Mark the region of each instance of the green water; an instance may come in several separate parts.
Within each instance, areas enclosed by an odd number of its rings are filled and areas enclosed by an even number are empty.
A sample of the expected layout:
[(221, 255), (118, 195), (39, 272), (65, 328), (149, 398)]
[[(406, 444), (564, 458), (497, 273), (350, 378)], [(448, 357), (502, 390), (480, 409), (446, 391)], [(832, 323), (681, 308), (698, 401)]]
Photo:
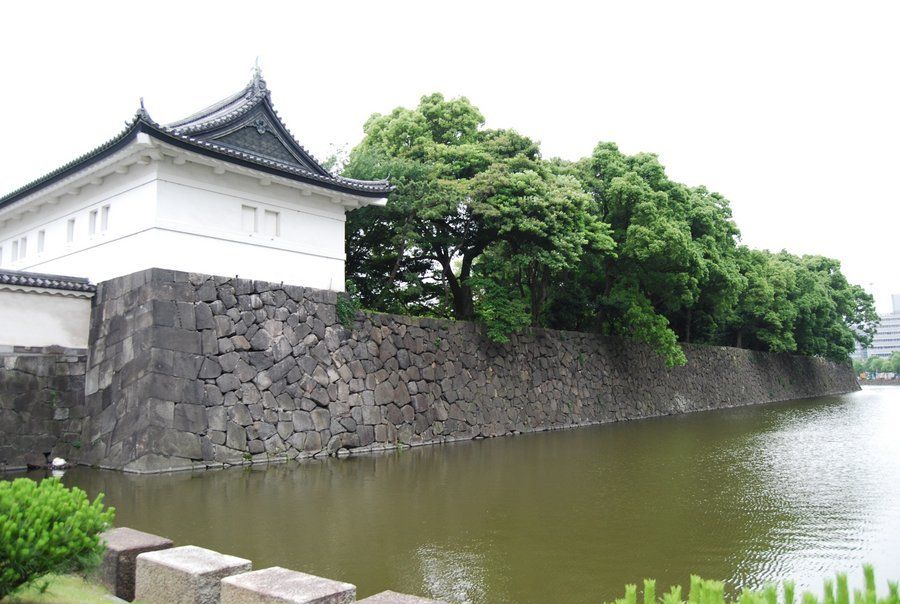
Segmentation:
[(63, 481), (95, 493), (102, 490), (118, 511), (116, 523), (167, 536), (182, 544), (194, 544), (252, 559), (256, 568), (279, 565), (357, 584), (360, 597), (388, 588), (460, 602), (602, 602), (620, 594), (624, 583), (656, 576), (660, 593), (672, 582), (686, 583), (691, 572), (745, 586), (759, 586), (768, 580), (789, 577), (820, 590), (820, 578), (843, 568), (858, 574), (861, 561), (874, 562), (880, 579), (900, 579), (900, 387), (871, 387), (849, 395), (410, 450), (400, 453), (257, 468), (140, 477), (81, 468), (67, 472)]

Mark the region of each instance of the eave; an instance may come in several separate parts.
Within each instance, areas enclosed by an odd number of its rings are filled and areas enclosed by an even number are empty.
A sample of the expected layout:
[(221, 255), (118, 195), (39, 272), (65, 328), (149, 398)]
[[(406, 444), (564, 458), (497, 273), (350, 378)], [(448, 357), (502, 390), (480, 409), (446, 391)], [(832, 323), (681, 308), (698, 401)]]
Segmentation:
[[(359, 200), (347, 207), (359, 207), (363, 205), (385, 205), (387, 196), (394, 188), (386, 181), (363, 181), (336, 176), (326, 171), (296, 140), (278, 116), (271, 103), (268, 89), (258, 73), (252, 82), (242, 91), (180, 122), (165, 126), (153, 121), (142, 107), (120, 134), (78, 158), (0, 198), (0, 216), (6, 210), (24, 200), (38, 197), (64, 182), (68, 184), (96, 164), (109, 161), (145, 136), (171, 147), (248, 170), (253, 170), (277, 178), (313, 186), (336, 195)], [(294, 152), (307, 166), (295, 165), (218, 143), (207, 136), (258, 107), (264, 107)]]
[(170, 161), (177, 165), (189, 162), (205, 166), (217, 174), (231, 172), (257, 179), (262, 186), (275, 183), (297, 190), (302, 197), (316, 193), (349, 210), (369, 205), (385, 205), (387, 193), (346, 187), (315, 175), (299, 174), (297, 169), (259, 158), (244, 158), (231, 149), (219, 149), (215, 144), (188, 140), (183, 137), (174, 136), (138, 118), (119, 136), (78, 159), (12, 193), (0, 201), (0, 227), (22, 214), (36, 211), (45, 204), (55, 205), (64, 195), (76, 195), (86, 186), (100, 185), (108, 175), (125, 173), (134, 165), (162, 161)]

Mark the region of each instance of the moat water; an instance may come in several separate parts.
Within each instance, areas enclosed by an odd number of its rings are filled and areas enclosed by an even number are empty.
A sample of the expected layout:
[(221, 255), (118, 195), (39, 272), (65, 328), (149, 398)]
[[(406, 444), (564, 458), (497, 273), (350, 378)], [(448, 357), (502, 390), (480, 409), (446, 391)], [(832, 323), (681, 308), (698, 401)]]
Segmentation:
[(66, 472), (63, 482), (84, 488), (92, 495), (102, 491), (117, 509), (116, 524), (171, 537), (178, 544), (193, 544), (252, 559), (255, 568), (277, 565), (357, 584), (360, 597), (386, 589), (471, 603), (538, 602), (603, 602), (621, 595), (624, 584), (655, 576), (660, 592), (673, 583), (688, 583), (690, 573), (725, 580), (733, 586), (757, 587), (771, 580), (789, 578), (820, 591), (822, 577), (846, 569), (858, 583), (861, 562), (874, 562), (881, 589), (885, 578), (900, 579), (900, 387), (882, 386), (847, 395), (408, 450), (390, 454), (198, 473), (140, 476), (79, 468)]

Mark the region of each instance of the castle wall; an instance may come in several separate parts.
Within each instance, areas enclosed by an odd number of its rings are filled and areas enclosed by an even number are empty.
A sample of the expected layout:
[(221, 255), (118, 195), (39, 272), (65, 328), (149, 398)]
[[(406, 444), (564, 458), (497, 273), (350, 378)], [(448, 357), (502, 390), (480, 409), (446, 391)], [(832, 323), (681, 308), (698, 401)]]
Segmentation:
[(95, 301), (85, 387), (87, 418), (82, 433), (81, 462), (142, 473), (278, 460), (488, 437), (847, 392), (858, 388), (851, 366), (813, 358), (698, 345), (686, 346), (687, 366), (669, 369), (645, 345), (583, 333), (533, 329), (501, 346), (488, 341), (473, 323), (360, 313), (349, 329), (338, 323), (335, 292), (262, 282), (154, 269), (99, 284)]

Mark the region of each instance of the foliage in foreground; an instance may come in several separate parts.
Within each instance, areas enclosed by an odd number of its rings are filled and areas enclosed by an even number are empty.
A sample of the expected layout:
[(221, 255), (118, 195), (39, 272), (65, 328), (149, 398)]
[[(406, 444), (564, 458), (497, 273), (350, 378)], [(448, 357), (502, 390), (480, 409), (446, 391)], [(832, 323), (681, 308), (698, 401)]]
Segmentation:
[[(687, 600), (687, 604), (769, 604), (779, 604), (779, 591), (776, 585), (771, 584), (759, 591), (744, 589), (736, 599), (726, 600), (724, 583), (719, 581), (705, 580), (692, 574)], [(864, 589), (856, 589), (853, 593), (853, 604), (900, 604), (900, 595), (897, 582), (888, 582), (888, 592), (886, 597), (878, 598), (873, 566), (864, 564), (863, 568), (865, 581)], [(824, 594), (821, 599), (809, 591), (804, 592), (801, 597), (802, 604), (851, 604), (850, 591), (846, 573), (837, 573), (836, 582), (828, 579), (824, 581)], [(681, 604), (686, 601), (682, 598), (682, 586), (672, 586), (670, 591), (657, 598), (655, 580), (644, 579), (643, 604)], [(637, 586), (633, 583), (625, 586), (625, 597), (616, 599), (614, 604), (637, 604), (638, 600)], [(795, 604), (795, 584), (786, 580), (782, 585), (782, 597), (781, 604)]]
[(385, 207), (367, 206), (347, 215), (347, 277), (356, 285), (363, 306), (377, 311), (481, 321), (490, 339), (500, 342), (528, 326), (596, 332), (639, 340), (651, 345), (670, 366), (686, 362), (680, 342), (716, 344), (776, 352), (792, 352), (845, 361), (857, 342), (869, 343), (877, 320), (872, 296), (846, 280), (836, 259), (750, 249), (743, 246), (726, 197), (672, 180), (655, 154), (627, 154), (610, 142), (599, 142), (590, 155), (574, 162), (542, 158), (538, 143), (512, 129), (486, 129), (484, 115), (464, 97), (453, 99), (431, 93), (414, 108), (398, 107), (387, 115), (374, 114), (365, 125), (365, 138), (350, 154), (343, 175), (363, 179), (389, 178), (395, 187)]
[(102, 493), (91, 503), (85, 492), (75, 487), (68, 489), (56, 478), (45, 479), (39, 483), (27, 478), (20, 478), (12, 481), (0, 481), (0, 599), (26, 585), (52, 573), (60, 574), (91, 569), (99, 563), (104, 549), (98, 536), (111, 525), (115, 513), (113, 508), (104, 509)]

